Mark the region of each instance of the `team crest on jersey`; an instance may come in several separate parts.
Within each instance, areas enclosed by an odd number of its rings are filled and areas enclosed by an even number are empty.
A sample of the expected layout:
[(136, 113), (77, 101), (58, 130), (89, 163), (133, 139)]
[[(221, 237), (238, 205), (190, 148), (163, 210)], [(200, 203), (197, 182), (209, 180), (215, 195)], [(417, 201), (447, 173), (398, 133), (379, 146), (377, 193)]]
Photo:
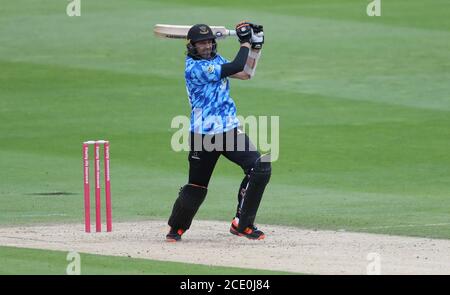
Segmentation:
[(214, 65), (210, 65), (209, 67), (208, 65), (207, 72), (211, 74), (212, 73), (214, 72)]

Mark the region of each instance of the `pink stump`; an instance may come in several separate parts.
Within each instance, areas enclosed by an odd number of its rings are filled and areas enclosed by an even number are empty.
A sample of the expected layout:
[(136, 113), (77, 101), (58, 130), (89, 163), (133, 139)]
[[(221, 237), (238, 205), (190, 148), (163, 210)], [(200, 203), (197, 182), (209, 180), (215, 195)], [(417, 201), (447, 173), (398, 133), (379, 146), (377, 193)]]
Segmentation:
[(105, 183), (106, 205), (106, 214), (107, 232), (111, 232), (112, 230), (112, 209), (111, 200), (110, 179), (110, 160), (109, 143), (107, 140), (104, 144), (104, 164), (105, 173), (104, 175), (105, 179)]
[(85, 230), (86, 232), (90, 232), (90, 195), (89, 174), (89, 158), (88, 154), (89, 150), (89, 145), (87, 144), (83, 144), (83, 158), (84, 190), (84, 195), (85, 217)]
[(94, 168), (95, 178), (95, 194), (96, 216), (96, 230), (97, 232), (101, 232), (101, 200), (100, 179), (100, 158), (99, 145), (97, 142), (94, 144), (95, 162)]

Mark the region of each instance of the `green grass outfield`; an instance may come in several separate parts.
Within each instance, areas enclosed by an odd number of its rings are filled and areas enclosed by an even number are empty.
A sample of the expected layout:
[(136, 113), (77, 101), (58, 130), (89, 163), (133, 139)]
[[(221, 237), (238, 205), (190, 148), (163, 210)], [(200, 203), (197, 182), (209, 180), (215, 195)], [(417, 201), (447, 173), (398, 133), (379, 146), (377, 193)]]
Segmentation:
[[(95, 255), (80, 253), (80, 274), (85, 275), (103, 275), (107, 274), (116, 275), (124, 274), (129, 275), (199, 275), (203, 274), (216, 275), (284, 275), (293, 273), (262, 270), (211, 266), (171, 262), (157, 261), (153, 260), (111, 256)], [(54, 251), (7, 247), (0, 247), (0, 275), (15, 275), (19, 274), (38, 275), (66, 275), (69, 267), (69, 272), (73, 270), (74, 260), (73, 256), (68, 256), (69, 252), (59, 251)]]
[[(178, 115), (189, 115), (189, 108), (183, 79), (184, 41), (154, 39), (151, 27), (156, 23), (187, 24), (201, 22), (231, 27), (243, 18), (265, 24), (266, 42), (256, 76), (252, 81), (232, 81), (231, 91), (240, 115), (280, 115), (280, 158), (273, 165), (273, 174), (258, 215), (257, 223), (279, 224), (318, 229), (331, 229), (441, 238), (450, 238), (450, 29), (449, 4), (447, 0), (382, 1), (382, 17), (367, 17), (365, 0), (278, 1), (229, 1), (214, 5), (199, 1), (122, 1), (114, 0), (82, 1), (82, 17), (68, 17), (65, 12), (68, 1), (2, 1), (0, 15), (0, 225), (70, 222), (83, 222), (81, 141), (102, 138), (111, 140), (111, 165), (114, 220), (167, 219), (179, 187), (187, 181), (187, 152), (176, 153), (171, 150), (170, 140), (175, 130), (170, 128), (171, 119)], [(239, 168), (223, 159), (218, 164), (210, 185), (208, 197), (196, 218), (230, 221), (234, 213), (237, 192), (242, 176)], [(219, 42), (219, 52), (232, 59), (238, 48), (238, 42), (230, 39)], [(56, 192), (66, 193), (62, 195), (47, 195)]]

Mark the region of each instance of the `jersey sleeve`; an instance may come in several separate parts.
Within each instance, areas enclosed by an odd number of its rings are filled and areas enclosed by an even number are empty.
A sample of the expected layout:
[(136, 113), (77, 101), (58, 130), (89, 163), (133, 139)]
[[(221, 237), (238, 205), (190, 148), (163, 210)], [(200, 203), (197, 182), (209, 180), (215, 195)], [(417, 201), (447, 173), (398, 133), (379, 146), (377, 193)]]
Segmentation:
[(193, 83), (198, 84), (204, 84), (215, 81), (219, 81), (221, 76), (221, 65), (212, 62), (204, 61), (202, 62), (198, 62), (192, 67), (188, 73), (189, 78)]

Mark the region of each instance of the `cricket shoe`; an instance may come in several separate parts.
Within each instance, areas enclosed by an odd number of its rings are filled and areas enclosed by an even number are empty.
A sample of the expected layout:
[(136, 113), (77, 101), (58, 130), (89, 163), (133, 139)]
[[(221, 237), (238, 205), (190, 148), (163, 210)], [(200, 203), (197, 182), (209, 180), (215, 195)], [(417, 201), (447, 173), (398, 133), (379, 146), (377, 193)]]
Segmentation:
[(185, 231), (182, 229), (174, 230), (176, 229), (171, 228), (169, 232), (166, 236), (166, 241), (169, 242), (176, 242), (181, 241), (181, 237)]
[(245, 237), (252, 240), (261, 240), (265, 238), (265, 234), (260, 230), (259, 230), (254, 226), (253, 225), (246, 228), (243, 232), (239, 232), (238, 229), (238, 221), (239, 219), (235, 217), (231, 223), (230, 232), (231, 233), (238, 236)]

